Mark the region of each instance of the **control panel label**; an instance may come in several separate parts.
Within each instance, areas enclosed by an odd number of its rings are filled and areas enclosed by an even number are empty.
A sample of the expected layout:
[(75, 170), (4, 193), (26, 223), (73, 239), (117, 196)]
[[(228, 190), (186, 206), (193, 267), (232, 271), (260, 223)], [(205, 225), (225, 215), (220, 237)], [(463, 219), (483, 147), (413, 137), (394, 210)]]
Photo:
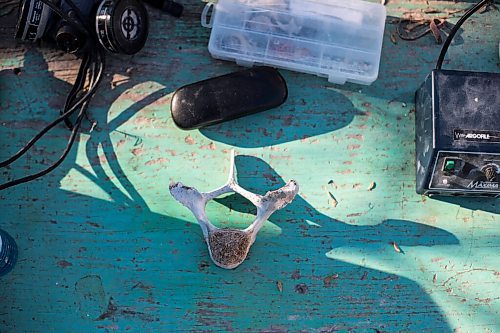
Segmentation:
[(498, 182), (494, 182), (476, 181), (471, 181), (467, 187), (468, 188), (475, 189), (479, 189), (498, 190), (499, 188), (499, 184)]
[(473, 130), (455, 129), (453, 132), (453, 137), (455, 141), (468, 141), (479, 142), (496, 143), (500, 143), (500, 131)]
[(500, 194), (500, 154), (479, 152), (438, 151), (432, 172), (428, 189), (440, 193), (444, 193), (464, 195), (474, 194), (486, 195), (490, 196)]

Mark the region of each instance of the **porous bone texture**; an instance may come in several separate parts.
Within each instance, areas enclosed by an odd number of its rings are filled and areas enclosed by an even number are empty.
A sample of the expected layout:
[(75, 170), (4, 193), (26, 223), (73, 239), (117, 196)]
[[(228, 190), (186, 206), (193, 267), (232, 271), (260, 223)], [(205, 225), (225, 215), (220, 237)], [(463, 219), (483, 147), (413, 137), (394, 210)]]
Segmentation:
[(248, 233), (235, 229), (217, 229), (209, 232), (208, 243), (212, 259), (218, 266), (226, 268), (233, 268), (235, 267), (245, 260), (246, 257), (251, 244), (251, 237)]

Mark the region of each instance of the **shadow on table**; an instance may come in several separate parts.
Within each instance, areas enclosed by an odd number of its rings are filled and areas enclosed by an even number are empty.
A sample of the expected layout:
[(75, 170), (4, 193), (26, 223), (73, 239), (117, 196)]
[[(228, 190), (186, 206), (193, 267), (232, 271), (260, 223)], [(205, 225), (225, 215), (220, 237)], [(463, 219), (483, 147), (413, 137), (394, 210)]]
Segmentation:
[[(334, 247), (340, 247), (348, 244), (359, 243), (375, 243), (388, 244), (394, 241), (403, 246), (459, 245), (459, 241), (454, 235), (442, 229), (410, 221), (393, 219), (386, 220), (379, 224), (367, 226), (352, 225), (334, 219), (319, 212), (298, 194), (294, 201), (283, 210), (275, 212), (269, 219), (272, 223), (286, 221), (286, 216), (292, 212), (294, 223), (303, 224), (307, 221), (311, 221), (321, 226), (320, 232), (328, 234)], [(264, 161), (252, 156), (238, 155), (236, 159), (236, 164), (239, 184), (247, 190), (262, 194), (269, 190), (278, 188), (285, 185), (285, 181)], [(234, 194), (214, 200), (233, 210), (256, 215), (256, 209), (250, 202), (239, 195)], [(281, 227), (286, 228), (290, 223), (275, 223)], [(312, 227), (307, 231), (313, 234), (316, 229)]]
[[(4, 130), (11, 129), (8, 135), (14, 139), (2, 153), (6, 158), (15, 152), (51, 121), (58, 117), (60, 113), (46, 114), (47, 110), (62, 110), (65, 99), (71, 88), (70, 84), (55, 77), (49, 69), (41, 51), (32, 44), (24, 55), (24, 67), (15, 70), (5, 70), (0, 72), (0, 107), (4, 104), (5, 109), (12, 110), (12, 114), (2, 113), (2, 117)], [(104, 76), (97, 93), (92, 100), (88, 112), (88, 120), (84, 119), (81, 129), (73, 147), (59, 169), (69, 170), (76, 159), (77, 145), (81, 133), (90, 135), (85, 148), (89, 161), (99, 161), (98, 149), (101, 147), (114, 176), (118, 176), (119, 184), (130, 191), (131, 199), (144, 205), (144, 201), (125, 176), (113, 149), (110, 133), (116, 130), (126, 121), (147, 106), (169, 93), (168, 89), (164, 88), (150, 94), (134, 103), (108, 123), (109, 108), (118, 97), (135, 85), (150, 80), (147, 76), (132, 75), (111, 90), (112, 76)], [(65, 148), (70, 132), (62, 122), (51, 130), (24, 156), (29, 156), (30, 164), (21, 168), (15, 167), (27, 160), (23, 157), (7, 168), (2, 170), (4, 175), (13, 178), (19, 178), (29, 173), (35, 173), (46, 167), (57, 159)], [(95, 175), (78, 166), (74, 166), (92, 181), (108, 179), (108, 176), (100, 163), (90, 163)], [(130, 202), (129, 196), (123, 194), (120, 189), (111, 182), (102, 181), (101, 185), (106, 192), (114, 192), (124, 202)], [(23, 107), (12, 108), (15, 103), (22, 103)], [(122, 75), (126, 75), (126, 68), (121, 68)], [(43, 178), (51, 178), (50, 174)], [(163, 77), (166, 82), (169, 77)], [(91, 125), (94, 120), (96, 126)], [(49, 145), (43, 146), (50, 141)]]
[(286, 73), (288, 89), (288, 100), (280, 107), (220, 124), (201, 129), (200, 132), (209, 139), (239, 147), (250, 148), (270, 146), (303, 139), (331, 132), (348, 125), (355, 116), (363, 115), (364, 113), (356, 109), (348, 98), (338, 92), (324, 88), (324, 82), (319, 82), (319, 79), (311, 75), (298, 75), (294, 73)]
[(459, 206), (466, 209), (475, 210), (479, 210), (489, 212), (495, 214), (500, 214), (500, 210), (499, 199), (495, 198), (486, 198), (452, 197), (432, 197), (432, 200), (436, 200), (448, 203)]
[[(232, 297), (244, 291), (249, 303), (263, 300), (265, 306), (253, 309), (255, 320), (269, 316), (268, 307), (277, 304), (291, 313), (297, 313), (304, 309), (314, 310), (319, 301), (324, 308), (341, 317), (335, 318), (335, 327), (389, 328), (437, 328), (441, 331), (451, 331), (441, 310), (418, 284), (406, 278), (392, 274), (389, 278), (397, 281), (397, 288), (387, 286), (387, 273), (347, 263), (338, 264), (346, 275), (367, 272), (368, 280), (356, 278), (337, 283), (343, 288), (327, 288), (305, 295), (301, 302), (291, 303), (284, 298), (269, 294), (269, 290), (256, 283), (255, 279), (262, 281), (261, 275), (275, 277), (295, 269), (297, 262), (286, 254), (292, 247), (298, 247), (315, 272), (305, 277), (312, 282), (315, 274), (326, 275), (325, 267), (334, 261), (325, 257), (325, 253), (334, 247), (356, 244), (362, 246), (368, 242), (384, 243), (397, 240), (401, 247), (418, 245), (425, 246), (457, 244), (457, 239), (451, 234), (441, 229), (402, 220), (388, 220), (376, 226), (353, 226), (333, 219), (319, 212), (300, 196), (284, 210), (276, 212), (269, 220), (284, 230), (281, 236), (256, 242), (249, 259), (236, 271), (224, 271), (208, 263), (209, 259), (199, 226), (187, 221), (152, 212), (120, 166), (109, 138), (109, 132), (160, 95), (161, 90), (132, 105), (114, 121), (107, 123), (105, 113), (95, 115), (101, 126), (101, 131), (93, 130), (86, 148), (95, 176), (76, 167), (107, 194), (110, 200), (95, 198), (69, 190), (59, 189), (60, 182), (75, 165), (77, 146), (73, 147), (66, 161), (51, 174), (29, 185), (29, 191), (7, 190), (0, 195), (10, 194), (28, 204), (20, 211), (16, 205), (7, 205), (2, 216), (14, 218), (18, 221), (32, 221), (34, 212), (38, 213), (36, 220), (51, 219), (54, 223), (26, 223), (10, 221), (8, 226), (19, 242), (21, 261), (17, 268), (25, 274), (36, 272), (38, 280), (49, 281), (55, 270), (61, 270), (57, 262), (67, 265), (65, 273), (70, 281), (91, 271), (123, 284), (121, 288), (131, 288), (127, 283), (134, 279), (161, 281), (164, 274), (177, 277), (170, 282), (182, 285), (184, 280), (193, 280), (193, 265), (196, 275), (203, 275), (203, 283), (214, 286), (204, 293), (180, 287), (171, 289), (166, 297), (158, 295), (160, 305), (148, 304), (148, 312), (161, 316), (172, 299), (182, 299), (187, 304), (177, 304), (179, 314), (195, 321), (212, 320), (216, 310), (207, 311), (207, 302), (195, 302), (195, 298), (212, 297), (226, 303), (225, 297)], [(261, 193), (284, 184), (280, 176), (265, 162), (255, 157), (237, 156), (239, 184), (250, 190)], [(38, 94), (36, 104), (51, 94), (54, 86), (64, 92), (70, 89), (67, 84), (53, 78), (52, 74), (31, 76), (28, 68), (22, 85)], [(35, 302), (23, 303), (23, 299), (17, 299), (7, 280), (0, 289), (0, 294), (6, 305), (26, 309), (26, 313), (37, 313), (37, 320), (45, 317)], [(339, 118), (333, 115), (328, 127), (316, 111), (310, 117), (303, 135), (313, 134), (317, 126), (323, 130), (339, 121), (347, 124), (357, 111), (352, 110)], [(97, 154), (97, 148), (101, 144), (111, 169), (126, 193), (108, 179)], [(50, 149), (61, 151), (66, 143), (62, 131), (68, 131), (61, 126), (55, 129), (57, 135), (50, 137)], [(231, 196), (217, 201), (232, 209), (253, 212), (246, 204)], [(43, 287), (32, 292), (45, 293), (34, 297), (45, 297), (53, 307), (52, 311), (67, 311), (67, 306), (49, 295)], [(226, 304), (235, 314), (234, 321), (245, 322), (248, 313), (240, 309), (243, 303)], [(37, 162), (47, 165), (49, 156), (43, 149), (34, 153), (29, 169)], [(17, 142), (35, 131), (27, 119), (13, 126), (23, 126), (22, 135), (16, 135)], [(299, 323), (309, 327), (330, 322), (327, 315), (323, 314), (305, 323)], [(27, 53), (27, 64), (34, 63), (43, 69), (44, 61), (38, 53)], [(112, 100), (130, 86), (132, 82), (106, 94), (105, 101)], [(283, 257), (275, 258), (268, 257), (264, 247), (269, 240), (275, 244), (273, 254)], [(305, 220), (320, 224), (322, 229), (309, 228), (298, 230)], [(60, 234), (60, 228), (72, 239), (52, 237), (47, 248), (48, 235)], [(36, 326), (38, 322), (16, 318), (15, 322)], [(352, 109), (348, 100), (338, 94), (338, 102)], [(291, 239), (299, 240), (298, 231), (304, 236), (302, 243), (286, 243)], [(127, 289), (115, 298), (126, 299), (131, 292)], [(277, 320), (284, 325), (290, 325), (287, 316)], [(116, 271), (129, 272), (123, 278), (117, 277)], [(366, 305), (372, 322), (365, 322)], [(165, 200), (177, 205), (164, 190)], [(407, 305), (417, 302), (420, 312)], [(318, 105), (326, 108), (328, 103), (321, 99)], [(249, 143), (257, 146), (263, 142), (255, 139)], [(282, 134), (288, 140), (292, 138), (292, 132)], [(220, 278), (236, 282), (220, 284)], [(43, 119), (51, 119), (56, 116), (39, 115)], [(39, 196), (57, 199), (53, 200), (39, 200)], [(181, 323), (173, 317), (172, 321), (181, 327)], [(2, 80), (11, 73), (1, 73)], [(278, 118), (274, 121), (296, 121)], [(137, 299), (137, 306), (142, 309), (142, 303)], [(17, 274), (15, 269), (9, 277)]]
[[(458, 239), (451, 233), (439, 228), (405, 220), (389, 219), (377, 225), (364, 226), (352, 225), (334, 219), (319, 212), (298, 194), (295, 200), (284, 209), (273, 214), (269, 220), (283, 230), (279, 237), (268, 239), (262, 234), (249, 255), (253, 259), (252, 253), (264, 254), (266, 245), (292, 252), (290, 248), (298, 247), (293, 253), (299, 257), (289, 257), (297, 262), (315, 261), (317, 266), (311, 266), (318, 276), (322, 267), (329, 265), (323, 260), (330, 260), (338, 272), (358, 274), (364, 273), (362, 277), (351, 277), (354, 285), (341, 287), (341, 281), (336, 284), (336, 290), (326, 290), (323, 296), (333, 299), (348, 299), (362, 301), (369, 308), (375, 318), (387, 313), (391, 321), (403, 322), (410, 317), (413, 324), (418, 323), (414, 328), (425, 330), (427, 328), (447, 332), (451, 331), (447, 324), (442, 311), (417, 283), (396, 274), (385, 275), (379, 271), (347, 263), (340, 264), (330, 259), (323, 259), (325, 253), (337, 248), (372, 248), (377, 245), (386, 246), (393, 252), (392, 243), (396, 242), (402, 250), (411, 246), (459, 245)], [(261, 194), (284, 185), (284, 180), (266, 163), (260, 159), (248, 156), (236, 156), (239, 183), (242, 187)], [(235, 194), (222, 198), (216, 199), (217, 202), (233, 210), (244, 213), (255, 214), (255, 208), (244, 197)], [(278, 264), (281, 260), (263, 257), (258, 257), (259, 265), (266, 267)], [(387, 286), (387, 280), (397, 280), (398, 288), (393, 289)], [(307, 226), (306, 221), (311, 221), (321, 226), (321, 228)], [(367, 286), (363, 281), (367, 276), (370, 281)], [(384, 300), (390, 300), (389, 304), (384, 304)], [(314, 258), (309, 256), (319, 254)], [(417, 298), (418, 302), (411, 301)], [(297, 236), (299, 232), (303, 237)], [(354, 279), (360, 279), (357, 283)]]

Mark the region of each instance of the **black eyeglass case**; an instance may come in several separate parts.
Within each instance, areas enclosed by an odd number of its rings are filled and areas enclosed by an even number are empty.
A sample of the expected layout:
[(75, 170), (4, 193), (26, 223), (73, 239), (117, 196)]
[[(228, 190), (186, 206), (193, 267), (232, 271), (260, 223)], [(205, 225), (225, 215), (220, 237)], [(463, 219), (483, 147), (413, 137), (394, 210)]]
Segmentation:
[(171, 112), (174, 122), (179, 128), (187, 130), (200, 128), (274, 108), (280, 105), (286, 101), (288, 94), (286, 82), (277, 70), (269, 67), (255, 67), (252, 68), (209, 79), (184, 86), (176, 90), (171, 101)]

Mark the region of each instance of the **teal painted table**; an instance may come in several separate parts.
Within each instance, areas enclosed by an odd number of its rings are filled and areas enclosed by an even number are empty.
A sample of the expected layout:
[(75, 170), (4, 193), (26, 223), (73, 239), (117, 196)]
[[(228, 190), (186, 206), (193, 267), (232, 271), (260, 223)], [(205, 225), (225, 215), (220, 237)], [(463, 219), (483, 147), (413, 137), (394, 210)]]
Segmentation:
[[(249, 332), (500, 332), (500, 211), (497, 201), (473, 199), (431, 199), (415, 194), (413, 93), (434, 65), (439, 49), (430, 35), (415, 42), (390, 41), (396, 25), (387, 22), (379, 79), (372, 86), (334, 85), (314, 76), (282, 71), (290, 89), (288, 101), (277, 109), (199, 131), (181, 131), (174, 126), (168, 110), (172, 92), (181, 85), (238, 70), (235, 64), (211, 59), (206, 48), (210, 31), (200, 27), (199, 18), (203, 3), (185, 0), (185, 15), (179, 20), (151, 11), (151, 35), (143, 52), (132, 57), (108, 56), (107, 74), (89, 110), (96, 127), (86, 124), (67, 160), (54, 172), (40, 180), (0, 192), (0, 224), (19, 244), (19, 262), (13, 271), (0, 279), (0, 332), (211, 332), (220, 331)], [(296, 179), (302, 188), (294, 203), (273, 215), (263, 228), (245, 263), (234, 271), (222, 270), (210, 262), (200, 229), (191, 213), (171, 198), (167, 187), (174, 179), (207, 191), (225, 183), (230, 151), (233, 147), (239, 155), (236, 160), (241, 185), (259, 193), (281, 186), (287, 179)], [(13, 15), (2, 18), (0, 45), (0, 160), (8, 157), (39, 129), (57, 116), (79, 64), (72, 56), (12, 40), (15, 22)], [(449, 51), (450, 68), (498, 72), (498, 11), (473, 16)], [(68, 136), (67, 129), (59, 125), (27, 157), (2, 173), (2, 181), (36, 171), (58, 158)], [(220, 226), (244, 227), (253, 219), (251, 205), (231, 195), (209, 204), (208, 215)], [(388, 13), (396, 18), (411, 10), (427, 9), (426, 1), (400, 2), (388, 2)], [(428, 7), (453, 10), (466, 7), (468, 3), (430, 2)], [(405, 253), (396, 252), (393, 242)]]

